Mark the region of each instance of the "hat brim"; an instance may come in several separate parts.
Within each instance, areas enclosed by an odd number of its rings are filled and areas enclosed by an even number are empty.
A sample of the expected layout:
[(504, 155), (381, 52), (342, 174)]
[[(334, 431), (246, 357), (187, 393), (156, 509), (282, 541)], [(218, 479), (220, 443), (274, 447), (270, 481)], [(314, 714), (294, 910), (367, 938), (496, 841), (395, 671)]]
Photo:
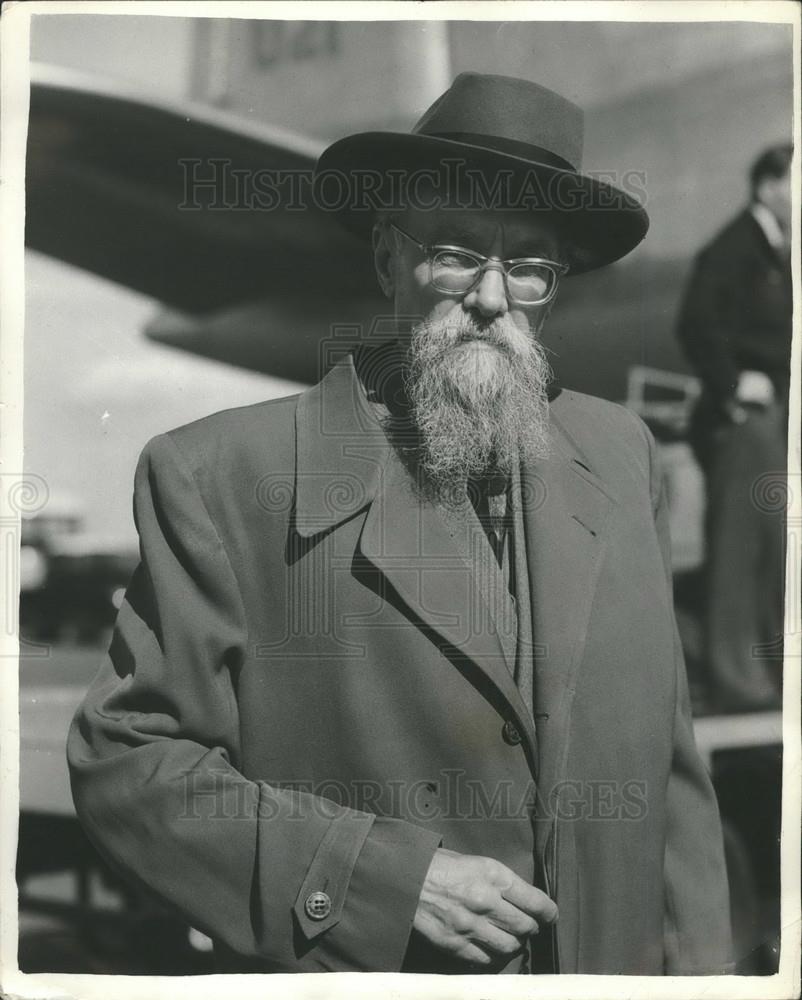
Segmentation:
[[(648, 215), (637, 199), (606, 181), (510, 153), (455, 140), (420, 134), (366, 131), (334, 142), (321, 156), (316, 167), (316, 181), (322, 188), (337, 173), (338, 198), (318, 200), (344, 227), (362, 239), (369, 236), (377, 211), (399, 207), (398, 194), (405, 179), (419, 177), (446, 184), (450, 180), (462, 185), (462, 195), (454, 200), (454, 191), (441, 192), (444, 206), (506, 209), (516, 211), (547, 212), (556, 219), (569, 247), (569, 273), (575, 274), (601, 267), (625, 256), (643, 240), (649, 227)], [(478, 176), (486, 181), (481, 187), (475, 183)], [(498, 185), (502, 177), (507, 185)]]

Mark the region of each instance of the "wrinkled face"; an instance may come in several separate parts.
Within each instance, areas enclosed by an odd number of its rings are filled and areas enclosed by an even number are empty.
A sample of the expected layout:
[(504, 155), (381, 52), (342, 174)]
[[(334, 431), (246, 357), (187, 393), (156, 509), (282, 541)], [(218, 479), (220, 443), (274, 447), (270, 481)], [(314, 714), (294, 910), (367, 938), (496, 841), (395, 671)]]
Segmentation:
[[(374, 235), (376, 269), (383, 291), (393, 301), (401, 335), (407, 333), (414, 322), (432, 324), (444, 321), (457, 326), (469, 321), (481, 328), (496, 320), (503, 320), (504, 327), (521, 337), (537, 335), (552, 305), (528, 305), (513, 301), (508, 295), (501, 270), (492, 268), (485, 271), (476, 287), (462, 295), (442, 292), (428, 283), (429, 269), (425, 253), (412, 242), (384, 225)], [(547, 218), (536, 214), (501, 211), (440, 210), (427, 211), (408, 209), (396, 218), (398, 225), (424, 245), (443, 244), (460, 246), (490, 257), (505, 260), (522, 257), (539, 257), (562, 263), (563, 256), (554, 226)], [(477, 342), (473, 349), (478, 352), (488, 349)]]
[[(407, 236), (385, 223), (374, 229), (375, 264), (381, 287), (394, 304), (397, 337), (404, 350), (405, 383), (411, 420), (420, 437), (416, 461), (429, 493), (443, 503), (457, 503), (468, 479), (494, 472), (509, 473), (520, 456), (535, 459), (548, 453), (549, 424), (547, 388), (551, 375), (546, 353), (537, 337), (554, 300), (533, 303), (549, 285), (539, 267), (530, 266), (507, 279), (498, 262), (538, 257), (561, 265), (563, 254), (554, 229), (545, 218), (506, 212), (408, 210), (393, 220)], [(419, 245), (460, 247), (491, 259), (491, 266), (472, 272), (478, 279), (469, 287), (453, 290), (466, 274), (453, 264), (458, 255), (449, 254), (434, 286), (428, 253)]]

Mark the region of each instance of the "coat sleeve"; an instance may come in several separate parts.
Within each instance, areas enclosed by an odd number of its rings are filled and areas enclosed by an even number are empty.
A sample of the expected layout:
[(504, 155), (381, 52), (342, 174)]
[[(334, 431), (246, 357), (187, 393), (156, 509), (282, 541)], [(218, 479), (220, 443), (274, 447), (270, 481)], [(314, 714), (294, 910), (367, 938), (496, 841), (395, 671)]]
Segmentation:
[[(236, 677), (248, 645), (244, 607), (232, 567), (189, 468), (171, 437), (155, 438), (144, 451), (136, 473), (134, 507), (142, 557), (120, 609), (109, 652), (72, 724), (67, 745), (75, 808), (90, 837), (114, 866), (179, 910), (188, 921), (231, 950), (274, 971), (398, 970), (403, 960), (422, 883), (440, 838), (413, 824), (346, 808), (312, 794), (246, 779), (238, 769), (240, 754)], [(306, 913), (305, 902), (315, 892), (327, 893), (331, 912), (319, 920)]]
[(711, 397), (721, 407), (734, 397), (739, 374), (733, 347), (737, 324), (744, 321), (739, 313), (740, 292), (737, 284), (742, 268), (733, 250), (723, 254), (722, 247), (714, 246), (701, 253), (695, 260), (681, 307), (677, 334), (689, 360), (693, 365)]
[[(685, 662), (678, 630), (674, 621), (674, 658), (676, 673), (676, 692), (672, 764), (667, 789), (667, 824), (664, 866), (665, 888), (664, 947), (665, 973), (671, 975), (705, 975), (731, 972), (733, 967), (728, 881), (724, 856), (721, 823), (713, 785), (695, 744)], [(666, 489), (653, 436), (644, 426), (650, 450), (652, 500), (657, 532), (662, 552), (669, 598), (673, 607), (669, 528)]]

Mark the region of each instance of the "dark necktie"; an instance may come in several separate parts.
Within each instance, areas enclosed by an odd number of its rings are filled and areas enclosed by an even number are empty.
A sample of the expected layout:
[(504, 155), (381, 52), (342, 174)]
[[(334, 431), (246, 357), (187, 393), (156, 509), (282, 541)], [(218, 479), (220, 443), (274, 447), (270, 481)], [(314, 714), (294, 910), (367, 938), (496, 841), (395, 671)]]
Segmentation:
[(507, 492), (509, 484), (508, 476), (496, 474), (469, 480), (468, 491), (472, 503), (481, 523), (498, 563), (502, 566), (507, 527)]

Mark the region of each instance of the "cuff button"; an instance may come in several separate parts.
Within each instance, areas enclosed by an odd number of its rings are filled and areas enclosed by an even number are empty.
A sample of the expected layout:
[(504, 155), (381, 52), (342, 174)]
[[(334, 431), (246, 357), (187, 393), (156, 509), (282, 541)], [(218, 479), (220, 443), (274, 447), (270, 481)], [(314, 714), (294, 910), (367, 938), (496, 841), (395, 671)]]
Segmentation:
[(310, 919), (317, 920), (321, 920), (326, 918), (330, 914), (332, 906), (331, 899), (327, 893), (321, 891), (317, 891), (310, 894), (305, 901), (305, 912)]

